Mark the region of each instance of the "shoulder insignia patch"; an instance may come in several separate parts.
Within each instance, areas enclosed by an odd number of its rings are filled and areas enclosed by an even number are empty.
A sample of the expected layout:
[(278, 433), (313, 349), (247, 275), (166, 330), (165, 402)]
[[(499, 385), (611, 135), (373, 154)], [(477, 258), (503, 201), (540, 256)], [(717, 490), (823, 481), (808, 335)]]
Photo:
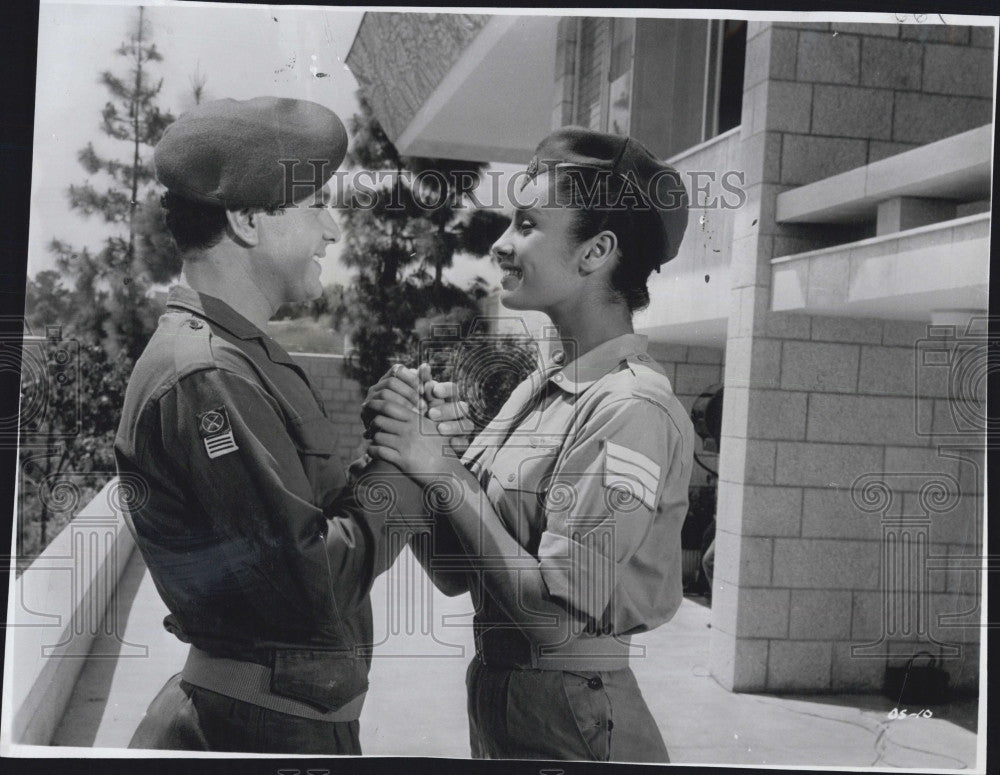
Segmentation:
[(237, 446), (225, 406), (201, 413), (197, 417), (199, 434), (202, 438), (209, 458), (213, 459), (237, 450)]

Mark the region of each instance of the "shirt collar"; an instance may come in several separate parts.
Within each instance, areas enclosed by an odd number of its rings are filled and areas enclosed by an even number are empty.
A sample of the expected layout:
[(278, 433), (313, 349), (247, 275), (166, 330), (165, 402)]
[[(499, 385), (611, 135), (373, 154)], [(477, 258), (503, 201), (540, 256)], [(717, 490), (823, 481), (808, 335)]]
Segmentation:
[(227, 331), (241, 340), (257, 339), (263, 347), (269, 358), (274, 362), (289, 365), (299, 369), (287, 351), (267, 334), (220, 299), (194, 290), (186, 286), (175, 285), (170, 290), (166, 304), (168, 308), (183, 309), (194, 313)]
[(226, 330), (240, 339), (266, 338), (267, 334), (218, 298), (199, 292), (182, 285), (175, 285), (170, 289), (166, 305), (170, 308), (185, 309), (198, 315)]
[(607, 341), (588, 351), (560, 369), (557, 363), (546, 368), (548, 379), (565, 391), (574, 394), (581, 393), (602, 377), (611, 372), (626, 358), (634, 355), (642, 359), (647, 358), (648, 336), (631, 333), (619, 336)]

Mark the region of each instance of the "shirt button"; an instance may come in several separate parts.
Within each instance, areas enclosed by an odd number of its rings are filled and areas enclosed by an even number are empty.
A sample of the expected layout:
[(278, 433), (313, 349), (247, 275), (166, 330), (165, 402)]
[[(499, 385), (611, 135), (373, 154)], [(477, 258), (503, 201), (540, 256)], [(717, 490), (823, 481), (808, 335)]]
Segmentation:
[(563, 380), (563, 376), (561, 373), (559, 374), (554, 375), (553, 380), (558, 383), (562, 381)]
[(594, 676), (588, 680), (587, 685), (590, 689), (594, 690), (598, 690), (602, 688), (603, 684), (602, 679), (598, 676)]
[(507, 476), (507, 482), (511, 482), (515, 481), (516, 475), (512, 473)]
[(565, 359), (565, 352), (560, 350), (553, 353), (552, 356), (552, 361), (557, 364), (562, 364)]
[(197, 330), (203, 328), (204, 323), (203, 325), (202, 321), (195, 319), (191, 319), (189, 323), (190, 328)]

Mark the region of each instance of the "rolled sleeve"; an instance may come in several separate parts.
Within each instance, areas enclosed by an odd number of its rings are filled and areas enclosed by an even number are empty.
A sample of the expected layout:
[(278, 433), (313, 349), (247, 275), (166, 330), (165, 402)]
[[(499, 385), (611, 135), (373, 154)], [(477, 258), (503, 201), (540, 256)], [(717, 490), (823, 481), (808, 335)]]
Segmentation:
[(604, 403), (586, 422), (544, 487), (545, 526), (538, 548), (539, 567), (549, 595), (596, 621), (603, 620), (628, 564), (651, 529), (677, 437), (677, 430), (664, 407), (643, 398), (630, 397)]
[(216, 368), (188, 374), (158, 400), (163, 453), (184, 478), (188, 497), (195, 498), (211, 521), (209, 545), (200, 554), (206, 579), (212, 580), (196, 592), (211, 598), (225, 589), (226, 595), (238, 595), (266, 628), (284, 635), (332, 625), (344, 608), (364, 599), (372, 579), (373, 528), (360, 519), (349, 490), (341, 484), (339, 494), (316, 486), (310, 479), (278, 405), (262, 388), (243, 376)]

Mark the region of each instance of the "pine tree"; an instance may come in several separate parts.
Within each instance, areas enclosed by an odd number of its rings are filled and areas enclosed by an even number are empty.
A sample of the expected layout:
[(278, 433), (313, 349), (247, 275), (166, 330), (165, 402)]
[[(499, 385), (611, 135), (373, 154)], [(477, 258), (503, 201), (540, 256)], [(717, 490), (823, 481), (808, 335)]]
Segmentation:
[[(465, 194), (454, 186), (461, 172), (474, 182), (486, 167), (483, 163), (401, 156), (385, 134), (365, 97), (359, 93), (360, 112), (348, 122), (353, 141), (346, 162), (355, 167), (385, 176), (380, 185), (350, 188), (345, 195), (343, 262), (359, 273), (333, 310), (336, 327), (346, 324), (354, 347), (348, 361), (348, 372), (363, 384), (373, 384), (395, 359), (414, 363), (419, 351), (421, 323), (438, 318), (468, 320), (476, 315), (478, 301), (487, 293), (481, 280), (466, 290), (444, 281), (443, 272), (459, 252), (483, 257), (507, 223), (499, 213), (469, 209)], [(421, 182), (415, 191), (412, 182)]]
[[(114, 229), (99, 251), (79, 250), (56, 238), (50, 244), (61, 273), (72, 280), (74, 292), (80, 302), (81, 319), (73, 321), (77, 333), (105, 343), (111, 352), (124, 351), (131, 360), (139, 356), (159, 314), (147, 294), (152, 283), (166, 281), (179, 274), (180, 264), (174, 244), (165, 229), (149, 150), (157, 143), (174, 116), (160, 109), (156, 101), (164, 82), (152, 76), (152, 66), (163, 59), (152, 40), (145, 9), (140, 7), (133, 31), (115, 53), (129, 64), (124, 76), (108, 70), (101, 73), (99, 81), (111, 95), (102, 112), (100, 128), (104, 135), (128, 147), (126, 160), (102, 156), (91, 142), (78, 153), (78, 161), (91, 178), (68, 189), (70, 207), (86, 216), (99, 216)], [(99, 180), (107, 183), (99, 190)]]
[(171, 280), (181, 269), (175, 248), (164, 222), (149, 151), (174, 117), (155, 104), (163, 83), (151, 75), (151, 66), (162, 59), (153, 42), (143, 8), (139, 9), (132, 32), (115, 53), (127, 61), (130, 69), (123, 75), (104, 70), (98, 80), (111, 95), (101, 114), (100, 131), (123, 149), (120, 158), (102, 156), (91, 142), (77, 156), (89, 179), (68, 189), (70, 207), (88, 217), (101, 217), (111, 232), (99, 250), (78, 249), (58, 237), (49, 243), (59, 269), (41, 271), (26, 284), (25, 332), (45, 336), (26, 340), (21, 360), (19, 557), (29, 559), (43, 549), (50, 538), (114, 475), (113, 443), (128, 377), (155, 324), (158, 310), (147, 292), (153, 283)]

